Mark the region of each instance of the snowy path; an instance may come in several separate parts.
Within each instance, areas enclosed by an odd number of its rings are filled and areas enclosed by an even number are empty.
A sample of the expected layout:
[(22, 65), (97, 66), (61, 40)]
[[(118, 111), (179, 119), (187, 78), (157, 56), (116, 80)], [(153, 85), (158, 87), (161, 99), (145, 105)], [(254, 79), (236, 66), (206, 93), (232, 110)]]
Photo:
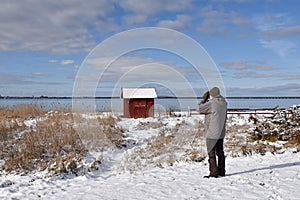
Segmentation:
[(90, 178), (83, 176), (61, 180), (62, 179), (50, 180), (35, 177), (10, 175), (8, 176), (1, 176), (0, 187), (0, 199), (106, 199), (212, 199), (300, 199), (300, 153), (285, 152), (287, 153), (274, 155), (269, 153), (265, 156), (255, 155), (247, 157), (233, 158), (227, 158), (227, 176), (222, 178), (214, 179), (206, 179), (201, 178), (208, 173), (206, 162), (198, 163), (180, 163), (175, 166), (162, 169), (158, 168), (147, 170), (139, 171), (133, 174), (125, 173), (116, 175), (112, 173), (108, 174), (104, 177)]

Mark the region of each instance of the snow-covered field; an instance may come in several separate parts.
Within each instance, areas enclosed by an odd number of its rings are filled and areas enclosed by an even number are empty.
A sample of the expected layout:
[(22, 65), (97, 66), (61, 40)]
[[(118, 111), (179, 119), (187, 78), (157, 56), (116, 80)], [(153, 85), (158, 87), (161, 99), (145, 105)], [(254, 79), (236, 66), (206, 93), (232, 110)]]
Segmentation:
[[(279, 145), (282, 149), (274, 153), (267, 152), (262, 155), (254, 151), (246, 155), (228, 145), (238, 141), (232, 139), (245, 140), (245, 130), (240, 127), (253, 128), (248, 116), (237, 115), (229, 118), (228, 133), (225, 141), (226, 159), (226, 176), (221, 178), (214, 178), (206, 179), (202, 177), (208, 174), (208, 164), (205, 149), (205, 143), (201, 143), (203, 137), (199, 131), (203, 128), (201, 124), (203, 117), (199, 116), (185, 117), (171, 117), (140, 119), (122, 119), (116, 125), (122, 128), (127, 144), (126, 148), (111, 149), (104, 152), (90, 152), (89, 157), (102, 157), (100, 170), (82, 173), (77, 176), (73, 174), (53, 176), (47, 176), (47, 172), (37, 172), (25, 174), (4, 173), (0, 174), (0, 199), (300, 199), (300, 155), (296, 148), (284, 148), (280, 142), (274, 143), (274, 147)], [(205, 160), (193, 161), (190, 156), (197, 151), (197, 156)], [(27, 121), (30, 126), (34, 125), (35, 121)], [(242, 145), (246, 141), (239, 141)]]
[(204, 179), (202, 175), (206, 175), (208, 170), (205, 162), (195, 163), (180, 163), (176, 165), (163, 168), (156, 168), (139, 171), (135, 173), (126, 173), (118, 174), (111, 172), (95, 177), (85, 176), (63, 179), (44, 179), (41, 173), (29, 176), (11, 175), (1, 177), (0, 199), (5, 199), (225, 199), (300, 199), (300, 154), (289, 151), (282, 154), (275, 155), (268, 153), (264, 156), (258, 155), (254, 155), (246, 157), (232, 158), (227, 158), (227, 177), (219, 178)]

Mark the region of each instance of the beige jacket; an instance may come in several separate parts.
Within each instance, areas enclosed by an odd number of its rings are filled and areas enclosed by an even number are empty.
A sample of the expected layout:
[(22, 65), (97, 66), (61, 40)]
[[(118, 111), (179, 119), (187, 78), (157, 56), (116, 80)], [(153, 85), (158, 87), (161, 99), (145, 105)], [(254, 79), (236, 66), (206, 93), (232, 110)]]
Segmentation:
[(205, 114), (205, 132), (206, 138), (211, 139), (223, 139), (225, 136), (225, 129), (227, 114), (227, 103), (225, 99), (225, 98), (220, 95), (205, 103), (200, 103), (197, 110), (201, 114)]

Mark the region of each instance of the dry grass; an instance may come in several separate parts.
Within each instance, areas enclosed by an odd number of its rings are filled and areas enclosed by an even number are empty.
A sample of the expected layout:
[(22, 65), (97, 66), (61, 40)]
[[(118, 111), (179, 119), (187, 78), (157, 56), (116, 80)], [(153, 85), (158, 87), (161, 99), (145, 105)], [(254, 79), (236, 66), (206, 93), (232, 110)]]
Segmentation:
[(59, 169), (63, 171), (67, 169), (65, 168), (58, 167), (66, 160), (73, 158), (79, 159), (87, 152), (81, 142), (72, 125), (72, 115), (58, 112), (50, 115), (45, 119), (37, 122), (35, 127), (32, 127), (26, 130), (22, 137), (13, 139), (12, 138), (11, 143), (6, 144), (9, 149), (6, 154), (5, 170), (8, 171), (25, 172), (36, 171), (34, 170), (41, 171), (47, 169), (54, 165), (58, 173)]
[(226, 149), (230, 156), (236, 157), (242, 155), (251, 155), (254, 153), (258, 153), (263, 155), (267, 152), (275, 153), (279, 152), (280, 154), (286, 148), (295, 148), (299, 153), (300, 149), (300, 133), (299, 129), (300, 123), (300, 115), (299, 111), (297, 112), (286, 114), (281, 112), (288, 112), (286, 111), (281, 111), (276, 113), (272, 116), (264, 117), (266, 116), (256, 116), (254, 115), (249, 117), (251, 123), (245, 124), (241, 126), (230, 122), (231, 119), (228, 119), (232, 126), (227, 126)]
[(300, 142), (300, 132), (299, 128), (300, 124), (300, 113), (299, 111), (291, 113), (287, 111), (280, 111), (282, 112), (275, 113), (275, 115), (271, 117), (259, 119), (258, 121), (256, 118), (257, 125), (253, 131), (249, 131), (249, 140), (253, 142), (258, 141), (275, 142), (279, 141), (286, 142), (285, 147), (296, 147), (299, 152)]
[[(69, 173), (78, 174), (82, 167), (84, 161), (84, 157), (88, 152), (87, 146), (83, 145), (80, 135), (74, 126), (74, 118), (72, 113), (68, 110), (64, 110), (48, 112), (43, 111), (41, 106), (33, 105), (21, 105), (11, 108), (0, 108), (0, 116), (1, 120), (0, 125), (0, 159), (5, 160), (5, 165), (1, 168), (7, 172), (26, 173), (47, 170), (53, 174)], [(122, 131), (115, 126), (117, 119), (112, 117), (98, 117), (98, 129), (93, 130), (93, 136), (96, 135), (98, 140), (103, 140), (103, 135), (110, 140), (113, 145), (118, 146), (122, 146)], [(29, 119), (36, 123), (31, 126), (26, 126), (25, 123)], [(95, 163), (89, 167), (97, 168)], [(102, 161), (97, 161), (98, 165)], [(95, 137), (91, 138), (92, 142)]]
[(159, 119), (158, 121), (148, 122), (150, 121), (144, 122), (139, 122), (139, 124), (134, 128), (137, 130), (146, 130), (151, 129), (149, 128), (155, 129), (159, 128), (163, 126), (163, 124)]
[[(120, 118), (116, 118), (111, 115), (104, 117), (98, 117), (98, 121), (100, 128), (101, 126), (101, 131), (104, 135), (113, 145), (118, 147), (121, 148), (126, 146), (124, 139), (124, 135), (122, 133), (124, 132), (120, 127), (116, 126), (116, 124), (119, 120), (120, 122)], [(103, 141), (103, 138), (99, 138), (102, 139)]]
[[(182, 121), (173, 128), (162, 128), (158, 136), (150, 140), (143, 145), (135, 148), (127, 154), (125, 155), (121, 164), (119, 170), (124, 171), (122, 170), (133, 172), (142, 168), (152, 166), (157, 167), (172, 166), (176, 163), (181, 161), (186, 162), (200, 162), (205, 159), (206, 155), (205, 141), (203, 137), (203, 128), (198, 128), (198, 125), (195, 127), (190, 124), (188, 124), (184, 121)], [(199, 125), (199, 126), (203, 127), (203, 124)]]
[(1, 120), (6, 119), (25, 119), (34, 118), (38, 116), (41, 116), (45, 114), (45, 110), (42, 104), (20, 104), (13, 107), (1, 107), (0, 110), (0, 118)]

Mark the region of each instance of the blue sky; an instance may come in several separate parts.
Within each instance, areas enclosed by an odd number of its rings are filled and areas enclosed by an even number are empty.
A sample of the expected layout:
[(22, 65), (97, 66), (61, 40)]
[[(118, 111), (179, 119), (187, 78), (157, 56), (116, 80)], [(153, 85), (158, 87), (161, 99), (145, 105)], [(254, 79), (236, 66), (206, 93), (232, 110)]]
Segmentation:
[[(106, 39), (120, 32), (135, 28), (150, 27), (160, 27), (172, 29), (183, 33), (197, 41), (207, 51), (218, 67), (224, 81), (227, 96), (300, 96), (300, 48), (300, 26), (299, 1), (295, 0), (213, 0), (209, 1), (189, 0), (93, 0), (86, 1), (76, 0), (45, 1), (33, 0), (1, 0), (0, 15), (0, 95), (5, 96), (72, 96), (73, 86), (76, 75), (84, 60), (97, 45)], [(115, 65), (115, 70), (110, 70), (110, 77), (120, 77), (120, 73), (125, 73), (124, 69), (133, 69), (137, 66), (152, 63), (167, 65), (187, 78), (198, 96), (207, 88), (201, 76), (196, 76), (188, 63), (170, 53), (157, 50), (141, 50), (122, 57)], [(99, 95), (110, 95), (116, 84), (116, 78), (107, 78), (102, 80)], [(143, 70), (138, 70), (135, 77), (131, 78), (132, 83), (142, 77)], [(176, 80), (170, 78), (169, 82), (174, 82), (173, 86), (185, 91), (184, 85), (176, 84)], [(168, 79), (165, 74), (161, 78)], [(121, 87), (129, 86), (125, 83)]]

